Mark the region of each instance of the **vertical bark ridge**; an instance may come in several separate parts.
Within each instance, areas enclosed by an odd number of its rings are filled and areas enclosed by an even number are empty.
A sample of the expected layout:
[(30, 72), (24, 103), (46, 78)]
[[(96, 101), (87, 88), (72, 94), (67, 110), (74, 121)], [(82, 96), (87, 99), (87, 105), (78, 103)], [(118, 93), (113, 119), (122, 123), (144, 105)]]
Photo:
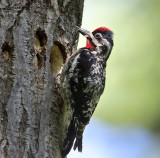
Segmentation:
[[(54, 0), (41, 0), (31, 1), (33, 0), (23, 1), (19, 0), (15, 1), (8, 1), (2, 0), (0, 3), (0, 32), (1, 36), (0, 41), (0, 152), (1, 158), (48, 158), (61, 158), (61, 149), (63, 133), (63, 124), (62, 119), (64, 114), (62, 101), (58, 90), (59, 84), (57, 76), (52, 75), (50, 66), (50, 60), (51, 48), (56, 40), (58, 42), (65, 48), (66, 57), (72, 53), (71, 51), (78, 37), (78, 34), (75, 27), (81, 25), (83, 6), (83, 0), (77, 0), (73, 1), (69, 0), (60, 1)], [(40, 45), (36, 48), (35, 37), (37, 30), (39, 30), (43, 32), (38, 38)], [(46, 36), (47, 40), (43, 46), (42, 36)], [(35, 62), (39, 65), (35, 68)]]

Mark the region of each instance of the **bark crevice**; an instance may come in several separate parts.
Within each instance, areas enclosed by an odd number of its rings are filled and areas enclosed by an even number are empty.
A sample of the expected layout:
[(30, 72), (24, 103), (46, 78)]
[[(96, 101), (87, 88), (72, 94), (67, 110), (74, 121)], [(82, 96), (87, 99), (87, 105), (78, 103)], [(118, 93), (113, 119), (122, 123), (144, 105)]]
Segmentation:
[[(15, 1), (11, 0), (10, 1), (2, 0), (0, 3), (0, 32), (1, 36), (0, 41), (0, 152), (1, 158), (48, 158), (61, 158), (61, 150), (63, 138), (63, 121), (64, 109), (62, 100), (59, 93), (59, 86), (58, 75), (66, 60), (72, 52), (73, 46), (77, 44), (78, 34), (75, 26), (80, 26), (82, 17), (83, 5), (83, 0), (68, 1), (46, 0), (37, 0), (35, 1), (31, 0), (25, 1), (19, 0)], [(58, 53), (54, 53), (56, 48)]]

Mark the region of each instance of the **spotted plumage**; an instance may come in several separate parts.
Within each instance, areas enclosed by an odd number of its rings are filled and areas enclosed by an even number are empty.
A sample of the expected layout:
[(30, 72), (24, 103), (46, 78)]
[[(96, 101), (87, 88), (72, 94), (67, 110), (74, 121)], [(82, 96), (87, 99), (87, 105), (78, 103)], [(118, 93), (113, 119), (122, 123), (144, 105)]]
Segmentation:
[(64, 124), (65, 129), (65, 133), (62, 151), (62, 157), (64, 158), (68, 154), (72, 147), (74, 142), (74, 150), (78, 147), (78, 151), (82, 151), (82, 140), (83, 134), (85, 127), (89, 122), (92, 115), (97, 105), (101, 95), (103, 93), (105, 85), (105, 76), (106, 62), (110, 55), (113, 45), (113, 39), (112, 41), (113, 34), (110, 29), (104, 27), (100, 27), (92, 32), (79, 28), (79, 32), (83, 34), (87, 38), (87, 42), (86, 47), (80, 49), (73, 53), (69, 59), (64, 66), (61, 76), (61, 83), (62, 87), (61, 92), (65, 107), (65, 115), (64, 119), (65, 125)]

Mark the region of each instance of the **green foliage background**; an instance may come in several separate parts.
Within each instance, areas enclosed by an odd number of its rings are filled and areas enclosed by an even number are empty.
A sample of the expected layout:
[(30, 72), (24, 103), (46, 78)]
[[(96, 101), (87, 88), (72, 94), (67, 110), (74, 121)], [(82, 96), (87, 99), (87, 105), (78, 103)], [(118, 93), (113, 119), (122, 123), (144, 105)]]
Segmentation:
[[(114, 31), (114, 41), (115, 45), (107, 65), (106, 88), (97, 108), (94, 115), (108, 122), (116, 124), (137, 124), (155, 130), (160, 129), (160, 58), (160, 0), (111, 0), (113, 1), (105, 0), (85, 0), (84, 13), (82, 27), (91, 31), (98, 27), (103, 26), (108, 27)], [(79, 47), (84, 46), (85, 38), (81, 36)]]

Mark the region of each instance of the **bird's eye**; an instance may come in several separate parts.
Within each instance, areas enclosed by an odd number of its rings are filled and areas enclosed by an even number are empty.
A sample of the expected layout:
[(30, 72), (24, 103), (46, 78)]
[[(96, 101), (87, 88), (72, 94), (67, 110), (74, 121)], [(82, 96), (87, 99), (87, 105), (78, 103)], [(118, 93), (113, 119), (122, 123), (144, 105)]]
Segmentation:
[(98, 34), (95, 34), (95, 38), (97, 39), (101, 38), (101, 34), (100, 33), (96, 33)]

